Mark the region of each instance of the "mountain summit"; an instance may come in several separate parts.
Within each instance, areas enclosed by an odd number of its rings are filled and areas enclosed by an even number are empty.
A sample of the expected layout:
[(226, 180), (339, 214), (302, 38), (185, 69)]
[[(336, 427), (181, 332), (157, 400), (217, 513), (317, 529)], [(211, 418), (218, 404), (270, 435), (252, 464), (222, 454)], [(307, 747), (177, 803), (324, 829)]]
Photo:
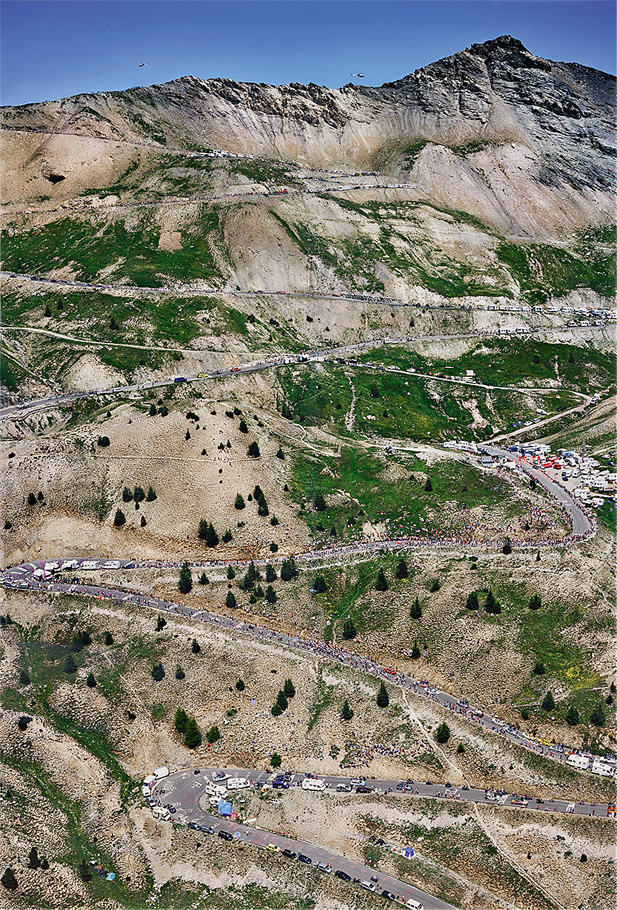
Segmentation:
[(443, 204), (476, 214), (501, 230), (542, 237), (612, 215), (615, 168), (615, 77), (575, 63), (560, 63), (536, 57), (512, 36), (501, 36), (432, 63), (394, 82), (375, 87), (348, 85), (336, 90), (311, 84), (270, 85), (238, 82), (222, 78), (203, 80), (189, 75), (165, 84), (116, 92), (81, 95), (57, 101), (2, 109), (6, 126), (190, 148), (214, 147), (232, 151), (320, 165), (377, 168), (419, 183)]

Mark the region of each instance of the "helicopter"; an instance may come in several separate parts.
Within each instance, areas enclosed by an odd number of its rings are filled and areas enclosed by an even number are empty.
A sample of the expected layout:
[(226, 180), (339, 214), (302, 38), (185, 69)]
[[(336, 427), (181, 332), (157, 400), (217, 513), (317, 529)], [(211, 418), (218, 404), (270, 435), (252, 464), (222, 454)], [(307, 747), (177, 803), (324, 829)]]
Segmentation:
[(148, 63), (140, 63), (139, 66), (140, 67), (148, 66), (150, 64)]
[(364, 74), (360, 73), (352, 73), (350, 74), (352, 77), (363, 78), (364, 78)]

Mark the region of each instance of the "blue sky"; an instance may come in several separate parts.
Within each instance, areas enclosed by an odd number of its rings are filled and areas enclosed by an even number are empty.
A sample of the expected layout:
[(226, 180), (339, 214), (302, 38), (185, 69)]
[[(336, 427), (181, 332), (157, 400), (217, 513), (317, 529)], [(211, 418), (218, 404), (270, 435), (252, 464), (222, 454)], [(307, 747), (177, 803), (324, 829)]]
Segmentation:
[(350, 0), (346, 2), (275, 0), (271, 2), (235, 0), (102, 0), (1, 0), (1, 91), (3, 104), (20, 104), (58, 98), (80, 93), (122, 89), (141, 84), (161, 83), (189, 74), (204, 78), (222, 76), (237, 80), (268, 83), (313, 82), (336, 88), (350, 81), (352, 71), (365, 73), (363, 84), (378, 85), (401, 77), (426, 64), (471, 45), (507, 33), (519, 38), (533, 53), (550, 59), (574, 61), (615, 73), (615, 0), (415, 0)]

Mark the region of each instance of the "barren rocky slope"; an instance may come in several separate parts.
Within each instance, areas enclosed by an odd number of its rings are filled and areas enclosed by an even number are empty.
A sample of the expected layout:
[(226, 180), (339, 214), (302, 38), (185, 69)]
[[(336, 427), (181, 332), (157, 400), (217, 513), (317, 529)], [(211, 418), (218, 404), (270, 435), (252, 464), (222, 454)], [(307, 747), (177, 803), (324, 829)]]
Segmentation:
[[(336, 91), (314, 85), (267, 86), (188, 76), (163, 85), (65, 99), (3, 110), (5, 126), (69, 133), (193, 148), (218, 147), (237, 152), (301, 161), (318, 166), (375, 166), (408, 176), (425, 187), (437, 202), (475, 214), (505, 233), (545, 237), (563, 233), (612, 213), (611, 188), (614, 184), (614, 77), (577, 64), (552, 62), (532, 55), (518, 40), (504, 36), (466, 50), (425, 67), (396, 82), (373, 88), (348, 85)], [(64, 175), (60, 159), (52, 161), (57, 174)]]

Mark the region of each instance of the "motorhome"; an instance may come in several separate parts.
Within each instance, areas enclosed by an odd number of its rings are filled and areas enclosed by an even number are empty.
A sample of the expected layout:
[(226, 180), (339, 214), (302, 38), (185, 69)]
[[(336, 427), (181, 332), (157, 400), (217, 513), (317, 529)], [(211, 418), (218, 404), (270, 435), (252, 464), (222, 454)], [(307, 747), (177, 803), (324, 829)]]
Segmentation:
[(301, 782), (302, 789), (306, 790), (322, 792), (326, 789), (326, 785), (323, 780), (319, 779), (306, 778)]

